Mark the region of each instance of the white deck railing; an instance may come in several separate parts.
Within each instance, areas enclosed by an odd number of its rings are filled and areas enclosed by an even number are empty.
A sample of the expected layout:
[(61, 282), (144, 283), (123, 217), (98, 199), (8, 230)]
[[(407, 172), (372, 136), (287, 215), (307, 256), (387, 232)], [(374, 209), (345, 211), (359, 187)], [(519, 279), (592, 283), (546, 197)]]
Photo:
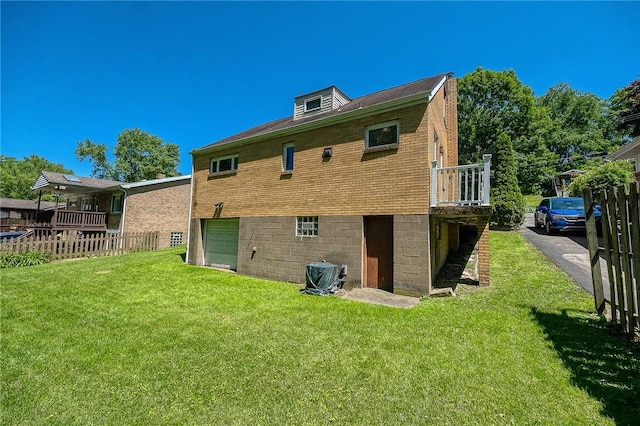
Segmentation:
[(490, 183), (490, 174), (491, 154), (484, 154), (482, 163), (459, 166), (438, 168), (438, 161), (432, 161), (432, 181), (431, 206), (452, 205), (480, 205), (485, 206), (489, 205)]

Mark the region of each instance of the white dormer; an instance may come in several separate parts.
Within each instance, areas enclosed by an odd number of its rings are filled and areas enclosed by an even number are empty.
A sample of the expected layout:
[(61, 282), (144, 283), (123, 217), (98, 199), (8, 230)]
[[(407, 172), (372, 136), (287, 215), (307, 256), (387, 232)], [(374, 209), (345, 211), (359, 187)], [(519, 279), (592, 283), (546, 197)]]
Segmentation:
[(351, 100), (335, 86), (330, 87), (307, 94), (298, 96), (294, 100), (294, 120), (321, 114), (337, 109), (341, 106), (351, 101)]

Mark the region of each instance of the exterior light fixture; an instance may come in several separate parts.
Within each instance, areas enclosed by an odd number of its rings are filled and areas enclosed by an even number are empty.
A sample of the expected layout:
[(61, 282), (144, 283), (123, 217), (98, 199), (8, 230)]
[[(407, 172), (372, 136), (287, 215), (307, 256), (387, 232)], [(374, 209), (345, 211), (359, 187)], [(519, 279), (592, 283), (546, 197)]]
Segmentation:
[(327, 147), (325, 148), (324, 148), (322, 156), (323, 159), (328, 159), (332, 157), (332, 147)]

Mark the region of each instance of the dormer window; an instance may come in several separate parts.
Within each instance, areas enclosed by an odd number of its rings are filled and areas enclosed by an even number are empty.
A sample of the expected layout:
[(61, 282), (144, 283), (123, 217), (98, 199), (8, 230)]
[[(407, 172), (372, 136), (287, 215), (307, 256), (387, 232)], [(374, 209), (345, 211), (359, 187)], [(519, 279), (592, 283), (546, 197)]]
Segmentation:
[(321, 107), (321, 96), (304, 100), (304, 111), (307, 112), (315, 111), (320, 109)]

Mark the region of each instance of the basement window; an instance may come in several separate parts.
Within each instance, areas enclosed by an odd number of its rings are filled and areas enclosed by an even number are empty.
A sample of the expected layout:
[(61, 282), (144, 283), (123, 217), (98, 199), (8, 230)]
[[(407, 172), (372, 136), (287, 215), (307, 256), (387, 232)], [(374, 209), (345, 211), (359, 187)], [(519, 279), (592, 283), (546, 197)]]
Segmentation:
[(296, 222), (296, 236), (305, 237), (318, 237), (318, 216), (298, 216)]
[(183, 232), (171, 232), (170, 237), (170, 247), (173, 247), (178, 246), (183, 244)]

